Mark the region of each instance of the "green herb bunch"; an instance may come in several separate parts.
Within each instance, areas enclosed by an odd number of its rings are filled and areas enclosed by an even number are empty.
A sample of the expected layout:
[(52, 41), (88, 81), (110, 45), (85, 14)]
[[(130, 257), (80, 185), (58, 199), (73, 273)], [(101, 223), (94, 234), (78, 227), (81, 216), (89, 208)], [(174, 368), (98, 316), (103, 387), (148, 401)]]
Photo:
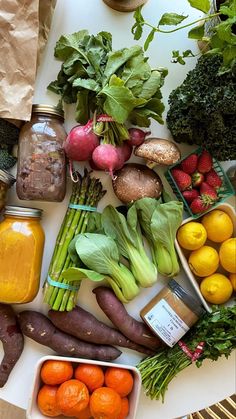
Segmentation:
[[(86, 29), (69, 35), (61, 36), (55, 46), (55, 57), (63, 62), (56, 80), (49, 84), (48, 89), (61, 96), (61, 101), (65, 103), (76, 103), (76, 111), (75, 118), (78, 123), (85, 124), (93, 116), (95, 121), (94, 128), (95, 132), (102, 137), (104, 143), (119, 144), (124, 140), (129, 138), (127, 130), (124, 123), (128, 120), (136, 126), (149, 127), (151, 118), (163, 125), (162, 115), (164, 108), (160, 89), (168, 70), (162, 68), (152, 69), (148, 63), (148, 57), (145, 57), (142, 47), (137, 45), (129, 48), (124, 48), (116, 51), (112, 50), (112, 35), (107, 32), (100, 32), (95, 36), (89, 34)], [(107, 114), (113, 120), (97, 122), (97, 116)]]
[[(196, 363), (197, 367), (201, 366), (204, 359), (209, 359), (215, 361), (222, 356), (228, 358), (231, 353), (236, 347), (236, 306), (229, 307), (221, 306), (213, 308), (211, 313), (205, 313), (196, 324), (186, 335), (183, 340), (187, 346), (191, 351), (195, 351), (196, 347), (200, 342), (204, 342), (204, 346), (203, 351)], [(163, 400), (169, 384), (176, 375), (192, 363), (191, 359), (185, 354), (177, 343), (173, 348), (168, 348), (160, 350), (154, 357), (149, 357), (140, 362), (138, 366), (141, 373), (143, 385), (147, 395), (152, 399), (161, 399)]]
[[(144, 50), (147, 50), (156, 33), (163, 33), (170, 34), (185, 28), (193, 26), (188, 33), (188, 38), (204, 42), (204, 49), (210, 53), (221, 53), (223, 58), (223, 63), (219, 72), (223, 73), (230, 71), (236, 60), (236, 35), (235, 31), (236, 25), (236, 0), (219, 1), (220, 5), (218, 11), (211, 13), (211, 0), (188, 0), (189, 4), (194, 8), (204, 13), (203, 17), (187, 24), (181, 25), (184, 20), (188, 18), (188, 15), (180, 15), (176, 13), (164, 13), (159, 20), (156, 26), (154, 26), (145, 20), (142, 14), (142, 6), (137, 9), (134, 14), (135, 22), (132, 28), (132, 32), (134, 35), (134, 39), (139, 40), (143, 33), (144, 26), (150, 27), (150, 31), (144, 43)], [(176, 63), (185, 64), (185, 58), (194, 56), (191, 50), (187, 50), (181, 53), (177, 50), (172, 51), (172, 61)], [(218, 18), (217, 23), (211, 30), (211, 33), (208, 34), (206, 30), (206, 23)], [(166, 26), (173, 26), (176, 28), (166, 30), (163, 28)]]

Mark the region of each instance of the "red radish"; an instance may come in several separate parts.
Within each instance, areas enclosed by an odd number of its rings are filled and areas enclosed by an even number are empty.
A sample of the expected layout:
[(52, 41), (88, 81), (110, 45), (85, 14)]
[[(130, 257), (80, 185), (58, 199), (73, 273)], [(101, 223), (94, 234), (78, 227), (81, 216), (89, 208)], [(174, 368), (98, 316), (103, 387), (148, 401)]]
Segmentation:
[(96, 147), (92, 155), (92, 159), (96, 166), (101, 169), (109, 172), (113, 179), (113, 171), (116, 170), (120, 169), (124, 164), (124, 158), (116, 147), (110, 144), (101, 144), (97, 147)]
[(119, 152), (120, 152), (122, 157), (123, 157), (125, 162), (129, 159), (132, 153), (132, 147), (128, 142), (126, 139), (122, 144), (121, 146), (116, 147)]
[(151, 132), (149, 131), (146, 132), (138, 128), (132, 128), (128, 129), (129, 134), (129, 138), (128, 143), (132, 146), (137, 146), (141, 145), (144, 141), (146, 137), (146, 136), (151, 134)]
[(78, 161), (83, 161), (90, 160), (92, 156), (93, 151), (99, 144), (99, 140), (98, 136), (94, 133), (92, 127), (93, 123), (90, 119), (87, 124), (83, 126), (84, 125), (79, 125), (72, 128), (65, 141), (63, 147), (67, 156), (69, 160)]
[(103, 169), (98, 168), (95, 163), (94, 163), (92, 159), (90, 161), (89, 159), (89, 164), (92, 170), (100, 171)]

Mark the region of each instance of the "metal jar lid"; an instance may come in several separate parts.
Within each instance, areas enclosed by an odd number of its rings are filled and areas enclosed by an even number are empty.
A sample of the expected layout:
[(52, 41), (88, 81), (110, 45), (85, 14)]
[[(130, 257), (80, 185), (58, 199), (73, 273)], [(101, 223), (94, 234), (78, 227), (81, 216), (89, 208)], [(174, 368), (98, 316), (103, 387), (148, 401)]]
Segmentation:
[(196, 299), (189, 294), (174, 280), (170, 280), (168, 284), (168, 287), (185, 303), (199, 318), (205, 312), (204, 308), (198, 303)]
[(41, 218), (43, 210), (36, 208), (32, 208), (17, 206), (6, 206), (5, 209), (5, 215), (10, 215), (24, 217), (37, 218)]
[(0, 181), (4, 182), (5, 183), (10, 186), (12, 186), (15, 182), (16, 181), (15, 177), (8, 172), (2, 169), (0, 169)]
[(49, 105), (43, 104), (34, 104), (32, 107), (32, 113), (40, 113), (48, 115), (53, 115), (62, 118), (64, 121), (64, 111), (56, 106)]

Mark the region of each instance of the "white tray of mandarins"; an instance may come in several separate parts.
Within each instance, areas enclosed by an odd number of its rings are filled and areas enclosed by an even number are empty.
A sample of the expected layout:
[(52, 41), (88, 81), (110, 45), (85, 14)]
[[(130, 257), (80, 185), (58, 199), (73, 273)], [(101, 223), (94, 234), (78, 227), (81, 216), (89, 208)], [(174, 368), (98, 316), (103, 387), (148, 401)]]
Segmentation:
[(221, 304), (230, 303), (236, 294), (236, 214), (234, 209), (229, 203), (222, 203), (198, 219), (189, 218), (184, 220), (177, 233), (175, 245), (184, 269), (193, 286), (207, 311), (211, 311), (211, 304)]

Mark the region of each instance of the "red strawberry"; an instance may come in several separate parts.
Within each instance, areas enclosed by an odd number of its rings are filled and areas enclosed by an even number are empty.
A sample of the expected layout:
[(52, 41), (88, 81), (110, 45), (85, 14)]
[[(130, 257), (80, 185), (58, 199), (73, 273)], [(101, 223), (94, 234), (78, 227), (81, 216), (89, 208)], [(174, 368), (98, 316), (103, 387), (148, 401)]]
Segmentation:
[(207, 203), (211, 204), (218, 200), (218, 196), (215, 190), (209, 185), (205, 182), (203, 182), (200, 188), (200, 192), (202, 200), (207, 204), (209, 204)]
[(181, 191), (183, 191), (189, 188), (190, 188), (192, 181), (190, 176), (186, 173), (181, 170), (177, 169), (172, 169), (171, 173), (172, 173), (173, 178), (174, 178), (177, 185)]
[(210, 208), (211, 205), (209, 204), (204, 203), (204, 202), (201, 197), (196, 197), (192, 202), (190, 206), (192, 213), (197, 214), (205, 211)]
[(196, 171), (197, 172), (193, 173), (192, 178), (192, 186), (195, 187), (199, 187), (202, 183), (204, 180), (204, 176), (203, 174)]
[(199, 192), (195, 189), (191, 190), (187, 190), (183, 191), (183, 193), (182, 194), (185, 199), (188, 203), (190, 203), (196, 198), (199, 196)]
[(186, 159), (181, 162), (181, 168), (185, 173), (190, 174), (191, 174), (196, 171), (197, 167), (198, 158), (197, 154), (191, 154), (191, 155), (186, 158)]
[(198, 161), (197, 168), (199, 172), (204, 174), (205, 173), (209, 172), (211, 170), (213, 163), (212, 157), (211, 156), (209, 152), (205, 150), (203, 150), (203, 151), (199, 157)]
[(217, 191), (221, 186), (222, 184), (222, 180), (219, 176), (215, 171), (214, 169), (211, 169), (206, 175), (205, 181)]

